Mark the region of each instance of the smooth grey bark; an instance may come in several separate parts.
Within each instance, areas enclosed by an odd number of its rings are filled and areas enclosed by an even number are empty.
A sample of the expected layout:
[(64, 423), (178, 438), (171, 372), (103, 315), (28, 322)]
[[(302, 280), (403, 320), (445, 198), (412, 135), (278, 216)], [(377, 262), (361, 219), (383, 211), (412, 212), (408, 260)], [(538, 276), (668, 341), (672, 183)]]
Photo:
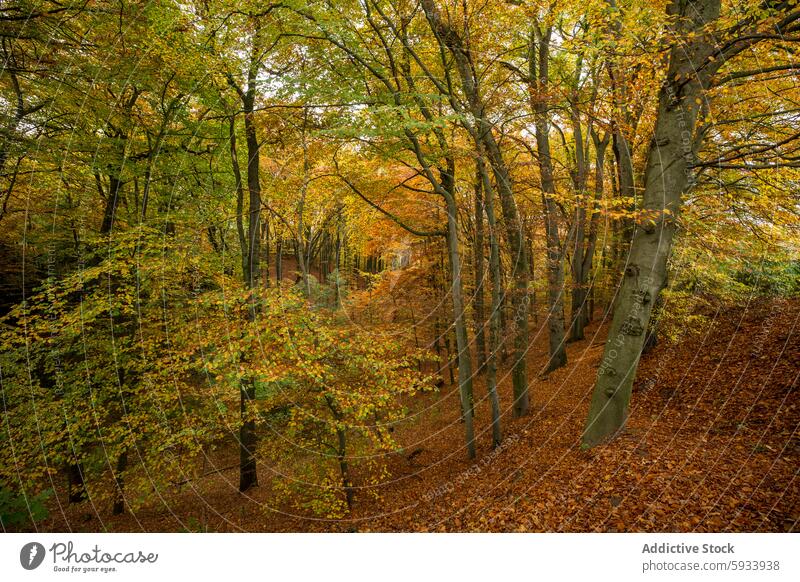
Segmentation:
[(585, 289), (586, 277), (583, 258), (585, 252), (587, 211), (586, 191), (588, 170), (588, 152), (584, 152), (583, 132), (577, 102), (577, 95), (570, 102), (570, 109), (574, 140), (575, 162), (573, 181), (577, 199), (576, 204), (573, 251), (570, 265), (572, 280), (571, 307), (570, 314), (570, 341), (576, 341), (584, 338), (584, 321), (582, 308), (585, 301), (586, 293)]
[[(610, 92), (614, 112), (611, 116), (612, 146), (614, 156), (618, 194), (623, 200), (623, 207), (633, 212), (636, 207), (637, 192), (636, 183), (636, 174), (633, 162), (633, 153), (629, 136), (634, 135), (642, 113), (642, 107), (631, 105), (628, 95), (629, 78), (624, 66), (620, 67), (612, 54), (606, 58), (606, 66), (610, 83)], [(612, 267), (616, 276), (621, 273), (633, 236), (633, 220), (627, 217), (615, 221), (616, 236), (614, 242), (614, 257)], [(621, 17), (616, 17), (609, 24), (609, 32), (615, 39), (623, 37)], [(616, 0), (605, 0), (613, 12), (618, 10)], [(613, 302), (609, 309), (614, 307)]]
[(474, 189), (474, 217), (475, 223), (473, 247), (474, 261), (474, 275), (475, 281), (473, 305), (473, 314), (475, 329), (475, 335), (477, 368), (478, 372), (484, 371), (486, 362), (486, 349), (485, 328), (486, 324), (484, 294), (485, 267), (484, 254), (484, 210), (482, 178), (479, 169), (476, 173)]
[(481, 145), (494, 175), (503, 213), (507, 236), (512, 256), (512, 271), (514, 283), (512, 298), (515, 328), (514, 341), (514, 360), (512, 368), (512, 381), (514, 397), (514, 416), (527, 415), (530, 406), (526, 367), (526, 357), (528, 346), (528, 328), (529, 306), (528, 289), (529, 279), (527, 251), (512, 186), (511, 178), (501, 150), (493, 133), (493, 129), (481, 97), (470, 50), (466, 42), (449, 23), (444, 21), (433, 0), (422, 0), (422, 6), (431, 29), (443, 47), (452, 54), (461, 82), (461, 86), (468, 103), (470, 115), (475, 119), (470, 125), (470, 130)]
[(675, 36), (686, 40), (671, 49), (665, 80), (660, 92), (654, 136), (648, 153), (644, 186), (643, 211), (637, 221), (628, 262), (621, 285), (611, 327), (598, 374), (583, 438), (583, 447), (591, 447), (613, 437), (624, 425), (627, 419), (632, 387), (644, 343), (653, 305), (666, 280), (667, 263), (676, 229), (682, 194), (692, 185), (692, 164), (699, 144), (694, 135), (696, 122), (705, 89), (719, 65), (711, 58), (715, 53), (715, 42), (702, 28), (719, 18), (721, 0), (672, 0), (667, 9), (668, 15), (676, 17), (673, 26)]
[(486, 363), (486, 378), (487, 390), (490, 400), (492, 416), (492, 430), (493, 446), (498, 447), (502, 441), (501, 415), (497, 387), (497, 358), (500, 345), (500, 316), (502, 308), (501, 295), (501, 286), (500, 259), (496, 220), (493, 199), (494, 195), (490, 179), (483, 160), (479, 157), (477, 161), (478, 175), (483, 185), (484, 197), (483, 206), (487, 217), (490, 253), (489, 263), (492, 282), (492, 298), (489, 329), (489, 342)]
[(542, 31), (537, 31), (531, 35), (529, 55), (530, 81), (535, 84), (535, 96), (532, 96), (532, 107), (534, 111), (535, 128), (545, 221), (547, 252), (548, 296), (548, 312), (549, 362), (545, 371), (549, 372), (567, 364), (565, 344), (565, 329), (563, 299), (564, 275), (563, 256), (558, 227), (558, 209), (554, 199), (555, 186), (549, 135), (548, 105), (545, 96), (548, 90), (550, 42), (552, 31), (549, 27)]
[[(409, 148), (419, 162), (422, 175), (429, 181), (434, 191), (444, 199), (448, 214), (447, 239), (451, 266), (454, 324), (456, 329), (459, 369), (459, 392), (469, 414), (465, 419), (467, 447), (470, 458), (475, 456), (474, 436), (472, 432), (472, 367), (468, 336), (463, 309), (463, 293), (458, 234), (458, 222), (455, 183), (455, 162), (449, 154), (443, 155), (446, 167), (442, 167), (428, 159), (417, 135), (410, 128), (404, 127), (403, 133), (408, 141)], [(409, 42), (406, 29), (407, 23), (401, 23), (399, 28), (393, 25), (376, 3), (365, 2), (362, 6), (366, 21), (375, 33), (387, 56), (386, 68), (373, 66), (374, 53), (367, 59), (355, 47), (350, 46), (328, 30), (325, 25), (308, 12), (298, 11), (303, 17), (316, 23), (325, 38), (359, 64), (389, 92), (396, 107), (407, 107), (406, 100), (408, 94), (400, 87), (400, 80), (405, 79), (420, 113), (430, 122), (434, 115), (416, 90), (410, 67), (392, 57), (392, 50), (385, 35), (389, 30), (402, 44), (404, 58), (411, 56), (417, 63), (421, 62)], [(434, 128), (433, 133), (442, 151), (446, 153), (449, 149), (442, 128)], [(371, 205), (400, 224), (403, 228), (419, 236), (426, 236), (433, 233), (421, 233), (401, 223), (393, 216), (364, 198)], [(375, 19), (376, 13), (389, 25), (388, 29), (378, 24)], [(442, 85), (434, 81), (442, 95), (449, 95)], [(425, 76), (431, 77), (424, 68)]]
[[(577, 341), (584, 338), (584, 328), (587, 321), (584, 308), (588, 294), (587, 290), (588, 274), (585, 257), (588, 251), (587, 214), (587, 207), (594, 202), (589, 198), (587, 186), (589, 170), (589, 137), (594, 135), (593, 119), (589, 119), (586, 139), (581, 121), (581, 112), (579, 107), (581, 96), (579, 91), (581, 80), (583, 57), (578, 59), (573, 87), (569, 99), (570, 119), (573, 131), (574, 153), (574, 166), (571, 171), (576, 200), (576, 205), (573, 230), (574, 236), (570, 266), (572, 284), (570, 318), (570, 332), (569, 341)], [(598, 91), (596, 85), (588, 107), (593, 111)]]
[(459, 391), (465, 428), (465, 436), (468, 456), (471, 460), (476, 454), (473, 419), (474, 414), (472, 372), (470, 349), (464, 310), (462, 272), (458, 239), (459, 228), (458, 223), (458, 210), (455, 197), (455, 182), (454, 177), (455, 165), (450, 161), (447, 172), (443, 172), (441, 176), (441, 183), (443, 188), (449, 195), (445, 197), (447, 216), (447, 236), (448, 252), (452, 281), (451, 291), (454, 314), (454, 324), (456, 339)]
[[(596, 245), (600, 212), (599, 207), (603, 192), (605, 153), (611, 134), (606, 132), (601, 140), (594, 129), (590, 127), (590, 134), (595, 148), (595, 174), (594, 195), (592, 199), (579, 201), (579, 208), (576, 214), (576, 239), (574, 247), (571, 266), (573, 287), (572, 291), (571, 306), (570, 341), (584, 340), (584, 329), (590, 320), (589, 296), (590, 284), (593, 268), (593, 261)], [(588, 220), (588, 233), (587, 230), (587, 208), (591, 204)], [(588, 160), (584, 166), (584, 172), (588, 173)], [(584, 177), (583, 188), (586, 189), (586, 181)]]
[(504, 162), (499, 147), (491, 133), (491, 129), (487, 127), (484, 142), (493, 173), (503, 213), (507, 238), (512, 256), (511, 273), (513, 280), (513, 291), (511, 300), (514, 328), (514, 350), (512, 366), (513, 414), (517, 417), (527, 415), (530, 409), (530, 398), (527, 380), (526, 357), (529, 341), (528, 321), (530, 308), (530, 301), (528, 293), (529, 279), (527, 248), (512, 189), (510, 175)]
[(600, 205), (604, 195), (605, 165), (605, 156), (611, 133), (606, 132), (601, 139), (593, 129), (591, 134), (595, 149), (595, 178), (593, 206), (590, 220), (588, 237), (585, 250), (582, 259), (582, 269), (583, 283), (581, 287), (582, 298), (581, 311), (582, 326), (588, 324), (591, 318), (593, 303), (593, 297), (589, 297), (589, 289), (594, 290), (594, 285), (589, 283), (588, 279), (592, 276), (594, 269), (594, 257), (596, 250), (600, 216)]
[[(472, 459), (476, 455), (473, 420), (474, 414), (473, 379), (470, 345), (464, 311), (463, 296), (463, 278), (460, 259), (461, 254), (458, 236), (459, 231), (457, 197), (455, 174), (455, 159), (446, 155), (444, 167), (438, 167), (438, 180), (426, 159), (416, 136), (407, 130), (406, 136), (417, 159), (424, 170), (424, 174), (436, 192), (444, 198), (447, 215), (447, 226), (446, 237), (451, 277), (451, 290), (453, 310), (453, 323), (455, 331), (458, 367), (459, 391), (465, 428), (465, 436), (468, 458)], [(445, 145), (444, 135), (439, 129), (435, 134), (441, 145)], [(422, 106), (421, 110), (426, 117), (431, 114)], [(400, 224), (408, 230), (407, 226)]]
[[(618, 122), (612, 120), (612, 147), (614, 155), (616, 172), (616, 179), (618, 186), (618, 194), (625, 203), (621, 206), (632, 212), (636, 205), (636, 192), (633, 162), (628, 140), (620, 128)], [(615, 228), (617, 235), (615, 239), (613, 268), (615, 277), (620, 274), (633, 237), (633, 226), (631, 218), (622, 218), (615, 221)]]

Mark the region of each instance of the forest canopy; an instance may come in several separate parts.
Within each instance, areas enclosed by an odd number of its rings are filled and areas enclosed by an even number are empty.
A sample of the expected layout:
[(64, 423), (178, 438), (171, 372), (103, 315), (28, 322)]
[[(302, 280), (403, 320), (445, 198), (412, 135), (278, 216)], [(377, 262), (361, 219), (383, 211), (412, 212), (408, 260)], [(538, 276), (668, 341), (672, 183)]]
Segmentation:
[(800, 5), (797, 0), (378, 0), (193, 1), (11, 0), (0, 4), (0, 378), (3, 412), (0, 453), (0, 512), (3, 528), (30, 527), (55, 507), (82, 506), (119, 516), (160, 505), (164, 495), (224, 475), (231, 494), (267, 490), (264, 510), (333, 521), (352, 516), (357, 504), (383, 498), (383, 485), (397, 478), (395, 458), (411, 463), (440, 432), (406, 438), (446, 410), (460, 436), (449, 454), (467, 463), (506, 446), (509, 427), (540, 410), (535, 386), (574, 363), (569, 346), (582, 341), (603, 346), (587, 383), (573, 446), (585, 452), (606, 446), (626, 429), (641, 354), (708, 329), (710, 313), (760, 297), (795, 299), (800, 293)]

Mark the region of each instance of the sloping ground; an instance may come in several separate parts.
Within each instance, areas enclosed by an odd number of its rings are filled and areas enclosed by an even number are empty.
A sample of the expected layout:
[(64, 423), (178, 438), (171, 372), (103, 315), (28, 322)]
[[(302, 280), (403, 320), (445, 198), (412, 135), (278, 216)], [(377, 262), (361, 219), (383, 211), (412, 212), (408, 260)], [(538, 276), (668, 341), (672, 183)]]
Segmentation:
[[(798, 385), (800, 370), (800, 301), (761, 301), (708, 314), (709, 324), (673, 343), (662, 343), (642, 358), (629, 425), (613, 443), (585, 452), (578, 445), (594, 378), (602, 353), (605, 328), (594, 323), (584, 341), (568, 345), (569, 365), (545, 378), (535, 377), (544, 365), (545, 329), (538, 330), (530, 355), (532, 415), (513, 420), (509, 409), (503, 414), (505, 441), (499, 451), (490, 449), (489, 410), (481, 380), (476, 387), (479, 442), (477, 461), (466, 461), (455, 390), (451, 386), (420, 400), (415, 419), (397, 432), (405, 451), (390, 458), (391, 480), (377, 488), (379, 500), (360, 491), (352, 518), (336, 522), (296, 517), (273, 509), (269, 487), (258, 488), (245, 498), (236, 493), (236, 470), (224, 472), (188, 485), (182, 492), (166, 496), (163, 505), (113, 519), (104, 514), (102, 522), (86, 508), (69, 508), (65, 519), (58, 515), (44, 525), (46, 529), (102, 530), (321, 531), (795, 531), (800, 517), (800, 407)], [(501, 387), (502, 403), (510, 403), (510, 379), (505, 377)], [(270, 479), (265, 466), (261, 480)]]

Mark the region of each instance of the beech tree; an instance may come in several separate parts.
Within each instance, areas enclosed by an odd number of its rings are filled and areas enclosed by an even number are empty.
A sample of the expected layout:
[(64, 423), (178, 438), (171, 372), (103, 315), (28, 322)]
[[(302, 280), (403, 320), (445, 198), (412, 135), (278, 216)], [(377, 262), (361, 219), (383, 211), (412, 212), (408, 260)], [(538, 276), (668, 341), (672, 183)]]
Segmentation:
[[(506, 440), (527, 445), (550, 422), (543, 411), (559, 400), (589, 417), (570, 431), (587, 448), (611, 440), (626, 424), (639, 362), (645, 348), (671, 347), (708, 323), (707, 309), (724, 310), (752, 295), (788, 297), (798, 289), (800, 110), (797, 84), (800, 8), (795, 0), (585, 0), (365, 0), (142, 2), (126, 0), (7, 0), (0, 8), (0, 386), (1, 399), (0, 503), (32, 510), (13, 524), (39, 520), (38, 502), (82, 514), (85, 502), (110, 519), (223, 483), (235, 498), (269, 506), (270, 514), (358, 522), (388, 485), (419, 478), (431, 452), (454, 459), (474, 477), (476, 463), (518, 464)], [(592, 348), (605, 343), (594, 386), (575, 385), (595, 363)], [(648, 390), (641, 391), (645, 406), (658, 401)]]
[(794, 11), (791, 3), (766, 4), (763, 9), (778, 15), (769, 33), (760, 31), (757, 20), (749, 15), (729, 28), (719, 27), (721, 4), (720, 0), (677, 0), (669, 4), (667, 14), (672, 18), (671, 33), (677, 38), (686, 39), (672, 47), (659, 96), (655, 127), (647, 159), (642, 206), (635, 216), (635, 230), (616, 304), (611, 326), (598, 373), (583, 439), (584, 446), (591, 447), (613, 436), (623, 427), (627, 418), (633, 383), (656, 299), (667, 284), (668, 262), (677, 228), (683, 197), (693, 185), (698, 164), (697, 155), (704, 136), (698, 121), (708, 107), (708, 92), (718, 71), (737, 55), (758, 42), (793, 31), (800, 14)]

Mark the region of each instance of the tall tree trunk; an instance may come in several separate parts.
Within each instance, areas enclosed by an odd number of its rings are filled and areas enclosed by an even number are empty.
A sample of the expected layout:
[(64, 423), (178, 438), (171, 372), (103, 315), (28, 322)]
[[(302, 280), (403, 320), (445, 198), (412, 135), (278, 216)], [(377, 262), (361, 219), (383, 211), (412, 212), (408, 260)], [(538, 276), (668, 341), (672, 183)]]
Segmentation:
[(483, 185), (484, 195), (484, 207), (489, 228), (490, 264), (490, 269), (492, 281), (492, 301), (490, 319), (489, 349), (486, 362), (486, 378), (487, 390), (490, 400), (492, 416), (492, 424), (493, 446), (498, 447), (502, 441), (501, 415), (497, 387), (497, 361), (500, 339), (501, 286), (499, 245), (497, 234), (496, 216), (494, 212), (493, 191), (489, 177), (482, 159), (478, 158), (477, 164), (479, 177)]
[[(628, 141), (620, 129), (618, 123), (613, 122), (614, 131), (612, 145), (617, 173), (618, 193), (622, 203), (621, 208), (625, 209), (628, 213), (632, 213), (636, 207), (636, 194), (634, 168)], [(624, 216), (616, 221), (616, 228), (618, 235), (615, 242), (615, 259), (613, 267), (615, 276), (620, 278), (633, 236), (633, 218)]]
[[(617, 274), (619, 270), (617, 267), (620, 260), (621, 250), (621, 221), (611, 217), (609, 227), (611, 231), (610, 236), (610, 248), (608, 253), (606, 270), (610, 272), (609, 283), (607, 291), (606, 304), (604, 310), (604, 318), (610, 316), (613, 312), (613, 306), (617, 296), (618, 288)], [(619, 201), (621, 197), (619, 183), (619, 179), (618, 162), (615, 156), (612, 156), (611, 163), (613, 170), (611, 174), (612, 191), (611, 196), (613, 200)]]
[(300, 189), (300, 197), (297, 214), (298, 218), (298, 222), (296, 246), (297, 251), (296, 255), (302, 279), (305, 296), (310, 298), (311, 294), (311, 289), (309, 276), (308, 251), (306, 241), (310, 239), (310, 236), (306, 236), (304, 221), (306, 196), (308, 191), (309, 179), (308, 175), (310, 167), (308, 153), (308, 148), (305, 134), (307, 119), (307, 112), (304, 113), (304, 124), (302, 130), (303, 168), (302, 182)]
[[(613, 112), (611, 116), (612, 146), (615, 162), (618, 193), (622, 200), (622, 207), (632, 213), (636, 207), (636, 181), (631, 144), (628, 138), (638, 122), (637, 116), (632, 112), (633, 107), (628, 98), (628, 79), (624, 67), (619, 67), (615, 55), (608, 55), (606, 62), (610, 83)], [(614, 222), (618, 235), (615, 240), (612, 276), (616, 279), (621, 275), (633, 235), (633, 218), (624, 217)], [(610, 33), (616, 38), (622, 38), (622, 21), (618, 15), (610, 24)], [(612, 10), (618, 13), (616, 0), (606, 0)], [(614, 301), (610, 308), (614, 309)]]
[[(588, 176), (588, 152), (584, 145), (584, 136), (580, 114), (578, 107), (579, 97), (576, 90), (570, 100), (570, 116), (573, 130), (574, 152), (574, 163), (573, 180), (576, 197), (576, 205), (572, 259), (570, 264), (572, 284), (570, 318), (570, 342), (584, 339), (584, 327), (583, 308), (586, 298), (586, 274), (584, 270), (584, 258), (586, 243), (586, 226), (588, 197), (586, 191)], [(576, 86), (580, 82), (576, 79)], [(589, 132), (592, 132), (590, 123)]]
[(338, 212), (337, 221), (337, 226), (335, 248), (334, 268), (336, 276), (335, 283), (335, 307), (337, 310), (341, 308), (342, 292), (341, 286), (343, 281), (341, 259), (343, 242), (342, 227), (342, 211), (340, 207)]
[(483, 147), (495, 178), (512, 256), (512, 273), (514, 281), (514, 291), (512, 299), (515, 329), (512, 377), (515, 416), (521, 416), (529, 412), (529, 395), (526, 368), (526, 357), (528, 346), (528, 332), (529, 302), (528, 293), (529, 273), (526, 247), (515, 200), (510, 175), (501, 150), (493, 134), (493, 129), (480, 94), (480, 90), (469, 48), (450, 22), (444, 20), (433, 0), (422, 0), (422, 6), (432, 30), (444, 49), (449, 50), (453, 57), (469, 107), (469, 112), (475, 119), (474, 125), (469, 125), (473, 136)]
[[(248, 316), (251, 322), (256, 320), (258, 307), (257, 294), (260, 287), (260, 238), (261, 194), (259, 170), (260, 166), (260, 149), (255, 126), (254, 115), (258, 66), (258, 43), (254, 39), (248, 75), (248, 84), (246, 92), (242, 96), (246, 140), (248, 157), (247, 164), (247, 183), (249, 191), (247, 268), (244, 274), (246, 285), (250, 291), (250, 307)], [(255, 383), (252, 377), (244, 377), (240, 385), (240, 416), (241, 424), (239, 438), (240, 460), (240, 476), (239, 491), (244, 492), (258, 484), (256, 457), (257, 438), (255, 421), (248, 412), (248, 404), (255, 401)], [(256, 39), (258, 36), (258, 21), (256, 20)]]
[(124, 472), (126, 471), (128, 464), (128, 450), (123, 450), (119, 455), (114, 476), (116, 488), (116, 493), (113, 505), (112, 512), (113, 515), (121, 515), (124, 511), (125, 504), (124, 495)]
[(241, 255), (241, 260), (242, 272), (245, 283), (249, 281), (248, 264), (248, 247), (247, 240), (244, 228), (244, 200), (243, 183), (238, 158), (236, 141), (235, 120), (235, 116), (229, 117), (229, 145), (231, 158), (232, 170), (234, 175), (236, 191), (236, 226)]
[(491, 144), (487, 151), (490, 161), (493, 155), (489, 152), (494, 151), (495, 155), (492, 167), (506, 227), (506, 234), (512, 255), (511, 274), (513, 278), (513, 293), (511, 299), (514, 329), (514, 350), (512, 368), (512, 387), (514, 399), (513, 408), (514, 416), (519, 417), (528, 414), (530, 407), (530, 399), (527, 380), (526, 361), (529, 340), (528, 323), (530, 307), (530, 301), (528, 293), (529, 279), (529, 265), (524, 234), (511, 187), (511, 178), (500, 154), (500, 150), (491, 134), (490, 128), (485, 128), (490, 137), (484, 140)]
[(100, 230), (100, 234), (107, 235), (112, 231), (124, 183), (117, 176), (109, 175), (109, 189), (107, 195), (103, 218)]
[(348, 510), (352, 510), (354, 491), (350, 475), (350, 470), (347, 458), (347, 443), (345, 430), (342, 426), (343, 414), (336, 401), (328, 396), (325, 396), (326, 403), (333, 417), (337, 424), (336, 433), (337, 438), (336, 453), (336, 457), (339, 465), (342, 487), (343, 492), (344, 490)]
[[(535, 232), (535, 227), (531, 225), (526, 228), (526, 237), (528, 252), (531, 281), (535, 281), (536, 266), (535, 261), (535, 253), (533, 232)], [(532, 284), (529, 293), (531, 304), (531, 311), (535, 323), (538, 323), (538, 305), (535, 284)]]
[(67, 469), (68, 499), (70, 503), (78, 503), (82, 501), (86, 498), (86, 491), (83, 470), (83, 463), (72, 462), (67, 465)]
[(451, 295), (452, 295), (457, 354), (459, 391), (465, 428), (465, 434), (468, 456), (471, 460), (476, 454), (474, 435), (473, 418), (474, 405), (473, 400), (472, 367), (467, 328), (465, 320), (461, 261), (458, 238), (459, 231), (458, 220), (458, 211), (455, 198), (455, 165), (452, 160), (448, 160), (448, 167), (446, 171), (441, 172), (441, 183), (444, 190), (447, 194), (445, 198), (447, 214), (447, 239), (451, 276)]
[[(258, 289), (260, 280), (260, 259), (261, 255), (260, 244), (261, 193), (259, 172), (260, 164), (259, 158), (260, 148), (257, 137), (254, 119), (254, 105), (255, 93), (254, 89), (248, 91), (245, 101), (244, 108), (245, 132), (248, 156), (247, 165), (247, 182), (249, 195), (248, 222), (247, 235), (248, 239), (247, 260), (247, 286), (251, 289)], [(256, 315), (253, 307), (251, 317)]]
[(691, 186), (691, 166), (697, 145), (693, 135), (705, 89), (720, 60), (709, 60), (715, 53), (715, 42), (702, 28), (719, 18), (720, 0), (673, 0), (668, 7), (668, 14), (675, 17), (675, 37), (688, 39), (671, 49), (667, 73), (660, 94), (654, 135), (647, 158), (642, 216), (637, 221), (628, 263), (626, 267), (596, 383), (583, 438), (583, 446), (590, 447), (614, 436), (626, 423), (633, 383), (655, 300), (666, 280), (666, 271), (682, 196)]
[(248, 404), (255, 401), (255, 385), (252, 378), (246, 377), (240, 381), (240, 411), (241, 425), (239, 433), (240, 473), (239, 491), (244, 492), (258, 485), (257, 467), (255, 455), (255, 450), (257, 439), (255, 421), (248, 416)]
[(276, 281), (279, 287), (283, 277), (282, 265), (283, 257), (283, 242), (282, 238), (278, 235), (276, 242), (276, 255), (275, 259), (276, 271)]
[[(582, 271), (583, 279), (581, 287), (583, 294), (581, 317), (584, 326), (590, 322), (594, 300), (594, 282), (588, 279), (594, 275), (594, 257), (596, 250), (600, 216), (600, 207), (604, 193), (605, 166), (605, 154), (611, 133), (606, 132), (602, 139), (592, 130), (592, 138), (596, 153), (594, 197), (592, 212), (590, 220), (588, 239), (582, 261)], [(588, 293), (591, 289), (591, 299)]]
[(270, 277), (270, 248), (271, 244), (270, 237), (270, 226), (267, 214), (267, 219), (264, 220), (262, 228), (263, 228), (264, 250), (264, 264), (265, 268), (264, 279), (264, 286), (269, 288), (271, 284)]
[(549, 60), (551, 29), (531, 35), (529, 60), (530, 80), (536, 84), (531, 96), (534, 111), (536, 140), (541, 178), (547, 248), (549, 360), (547, 368), (548, 372), (567, 364), (565, 345), (563, 295), (564, 278), (563, 257), (558, 228), (558, 209), (554, 199), (555, 187), (549, 136), (548, 105), (546, 99), (549, 80)]
[(346, 436), (343, 429), (337, 427), (337, 457), (339, 464), (342, 481), (342, 485), (345, 495), (348, 510), (352, 510), (354, 491), (350, 478), (350, 473), (346, 455)]
[(484, 257), (484, 209), (482, 179), (479, 168), (476, 172), (476, 180), (474, 190), (474, 209), (475, 231), (473, 248), (474, 254), (474, 265), (475, 287), (473, 305), (473, 313), (475, 328), (477, 367), (478, 373), (483, 372), (486, 361), (486, 344), (484, 331), (486, 323), (484, 297), (485, 264)]

